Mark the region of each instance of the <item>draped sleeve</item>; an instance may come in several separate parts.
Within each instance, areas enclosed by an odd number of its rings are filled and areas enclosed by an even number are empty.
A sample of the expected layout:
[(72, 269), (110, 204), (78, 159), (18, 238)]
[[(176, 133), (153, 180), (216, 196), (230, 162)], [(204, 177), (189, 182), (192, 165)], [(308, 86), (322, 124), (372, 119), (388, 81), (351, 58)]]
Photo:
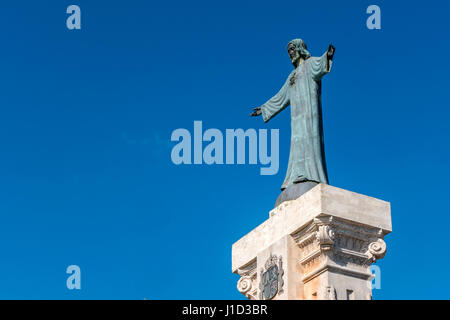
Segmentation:
[(333, 60), (328, 61), (327, 52), (326, 52), (320, 57), (312, 57), (307, 60), (309, 65), (310, 73), (314, 80), (319, 81), (323, 76), (331, 71), (332, 61)]
[(261, 107), (262, 115), (264, 122), (268, 122), (272, 118), (284, 109), (290, 104), (289, 81), (288, 79), (278, 93), (269, 100), (263, 105)]

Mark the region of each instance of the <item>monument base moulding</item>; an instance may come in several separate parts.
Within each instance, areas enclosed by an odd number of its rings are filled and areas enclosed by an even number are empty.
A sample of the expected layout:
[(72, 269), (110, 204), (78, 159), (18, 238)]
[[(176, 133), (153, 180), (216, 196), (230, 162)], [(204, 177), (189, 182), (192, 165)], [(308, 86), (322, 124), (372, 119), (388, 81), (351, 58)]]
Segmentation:
[(321, 183), (294, 200), (285, 201), (271, 211), (267, 220), (232, 245), (232, 271), (241, 276), (237, 285), (239, 291), (251, 300), (287, 300), (324, 299), (356, 300), (372, 299), (371, 284), (373, 276), (370, 270), (371, 264), (384, 257), (386, 250), (384, 236), (392, 231), (390, 208), (391, 203)]

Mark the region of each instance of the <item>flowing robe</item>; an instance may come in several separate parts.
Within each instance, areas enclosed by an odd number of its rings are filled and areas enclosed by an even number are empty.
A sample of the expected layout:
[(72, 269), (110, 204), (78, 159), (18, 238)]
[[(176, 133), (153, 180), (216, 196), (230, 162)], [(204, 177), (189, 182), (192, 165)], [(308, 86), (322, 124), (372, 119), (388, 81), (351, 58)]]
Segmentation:
[(320, 182), (328, 184), (324, 147), (321, 98), (321, 79), (326, 73), (330, 72), (332, 62), (327, 60), (327, 53), (319, 57), (311, 57), (299, 64), (291, 73), (279, 92), (261, 107), (262, 114), (264, 122), (268, 121), (284, 109), (289, 105), (291, 106), (291, 140), (289, 160), (287, 172), (285, 179), (281, 188), (283, 190), (292, 184), (301, 182), (310, 181)]

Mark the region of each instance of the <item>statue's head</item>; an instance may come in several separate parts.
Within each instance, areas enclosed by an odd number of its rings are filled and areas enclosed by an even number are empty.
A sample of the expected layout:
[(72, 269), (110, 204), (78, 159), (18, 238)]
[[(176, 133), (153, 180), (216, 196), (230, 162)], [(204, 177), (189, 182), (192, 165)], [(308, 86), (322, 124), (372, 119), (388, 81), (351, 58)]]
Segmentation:
[(291, 60), (294, 66), (297, 66), (299, 59), (301, 58), (305, 60), (312, 56), (311, 55), (308, 51), (305, 42), (301, 39), (294, 39), (289, 42), (287, 48), (288, 53)]

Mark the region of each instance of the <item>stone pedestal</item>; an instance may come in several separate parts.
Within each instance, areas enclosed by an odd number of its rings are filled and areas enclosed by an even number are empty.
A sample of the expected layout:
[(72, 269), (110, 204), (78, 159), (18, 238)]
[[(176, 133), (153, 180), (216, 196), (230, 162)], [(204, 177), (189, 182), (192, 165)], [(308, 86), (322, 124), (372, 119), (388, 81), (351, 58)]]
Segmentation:
[(284, 202), (271, 211), (268, 219), (234, 244), (232, 248), (232, 271), (242, 276), (238, 282), (238, 290), (248, 298), (254, 300), (266, 300), (341, 299), (371, 299), (371, 286), (372, 274), (368, 267), (378, 259), (383, 258), (386, 252), (385, 235), (391, 232), (390, 203), (381, 200), (323, 184), (319, 184), (296, 199)]

